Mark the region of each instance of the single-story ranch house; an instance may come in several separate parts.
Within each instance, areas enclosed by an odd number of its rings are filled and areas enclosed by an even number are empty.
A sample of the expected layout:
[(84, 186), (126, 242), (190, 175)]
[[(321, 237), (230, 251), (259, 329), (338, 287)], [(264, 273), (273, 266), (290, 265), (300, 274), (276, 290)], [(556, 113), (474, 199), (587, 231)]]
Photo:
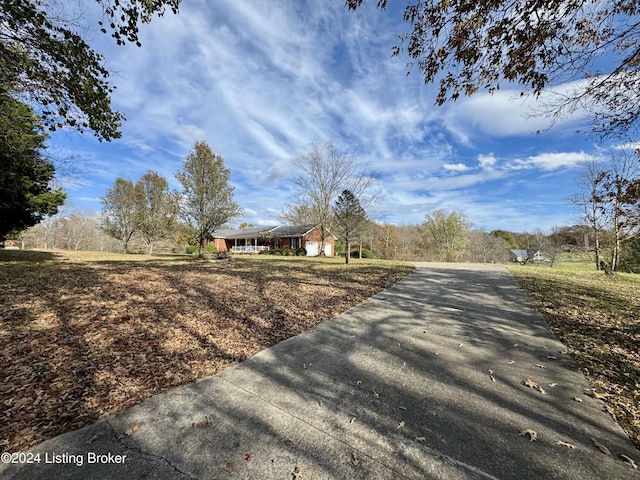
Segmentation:
[[(316, 256), (320, 255), (321, 234), (320, 225), (302, 225), (298, 226), (273, 226), (237, 229), (222, 229), (214, 232), (213, 238), (209, 240), (214, 242), (218, 252), (245, 253), (257, 253), (261, 251), (281, 248), (286, 249), (297, 249), (301, 247), (305, 248), (308, 256)], [(328, 256), (333, 256), (335, 252), (334, 246), (336, 238), (331, 234), (327, 232), (325, 237), (324, 254)]]

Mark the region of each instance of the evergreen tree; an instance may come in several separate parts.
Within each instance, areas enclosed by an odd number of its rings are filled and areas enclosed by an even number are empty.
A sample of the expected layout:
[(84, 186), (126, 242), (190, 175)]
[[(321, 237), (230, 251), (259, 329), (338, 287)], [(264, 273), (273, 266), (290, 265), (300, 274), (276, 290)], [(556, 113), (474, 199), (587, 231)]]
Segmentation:
[(40, 120), (28, 105), (20, 102), (7, 95), (0, 95), (0, 243), (4, 242), (8, 234), (25, 229), (38, 223), (46, 216), (55, 215), (66, 198), (66, 194), (60, 189), (52, 190), (50, 183), (54, 176), (55, 169), (52, 163), (42, 157), (46, 139)]
[(349, 190), (345, 189), (338, 197), (334, 205), (333, 210), (335, 217), (335, 223), (338, 229), (338, 233), (340, 234), (346, 245), (345, 263), (349, 263), (351, 243), (354, 238), (361, 230), (366, 225), (367, 219), (366, 213), (357, 197)]

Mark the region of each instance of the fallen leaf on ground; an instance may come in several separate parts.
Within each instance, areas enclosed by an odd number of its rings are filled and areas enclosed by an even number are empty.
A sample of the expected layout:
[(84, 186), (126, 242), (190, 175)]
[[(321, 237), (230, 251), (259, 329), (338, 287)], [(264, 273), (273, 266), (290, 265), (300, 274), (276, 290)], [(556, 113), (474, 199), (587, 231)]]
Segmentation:
[(229, 473), (232, 473), (234, 471), (234, 467), (233, 463), (227, 463), (224, 470)]
[(577, 402), (580, 403), (584, 402), (583, 401), (583, 399), (579, 397), (575, 397), (575, 395), (572, 399)]
[(554, 356), (548, 356), (547, 359), (551, 360), (555, 360), (558, 358)]
[(571, 449), (575, 449), (576, 447), (576, 446), (572, 444), (561, 440), (558, 440), (554, 443), (557, 445), (566, 447)]
[(511, 360), (507, 362), (509, 363), (507, 364), (515, 364), (515, 361)]
[(397, 429), (399, 429), (405, 427), (405, 423), (406, 422), (402, 421), (398, 423)]
[(530, 442), (537, 441), (537, 434), (534, 430), (530, 429), (524, 429), (520, 431), (520, 435), (523, 436), (528, 436), (530, 441)]
[(415, 437), (414, 441), (421, 442), (425, 442), (426, 440), (427, 439), (423, 436), (421, 437)]
[(250, 455), (252, 454), (248, 453), (245, 456), (245, 460), (248, 461), (250, 461), (252, 456)]
[(300, 468), (297, 465), (294, 469), (293, 474), (293, 480), (300, 480), (301, 472)]
[(524, 385), (532, 389), (538, 390), (542, 395), (546, 394), (546, 393), (542, 387), (540, 387), (538, 383), (529, 379), (523, 382)]
[(609, 449), (603, 444), (594, 438), (592, 436), (591, 439), (594, 445), (595, 446), (602, 452), (608, 455), (611, 455), (611, 453)]
[(359, 465), (360, 461), (356, 455), (356, 453), (354, 452), (352, 452), (351, 457), (351, 461), (354, 466), (355, 466)]
[(607, 395), (603, 394), (601, 394), (595, 391), (592, 391), (588, 393), (592, 398), (597, 399), (602, 399), (607, 397)]
[(628, 456), (624, 454), (619, 454), (619, 456), (625, 463), (629, 464), (632, 468), (637, 470), (637, 465), (635, 461), (631, 458)]
[(352, 424), (356, 421), (356, 417), (352, 417), (349, 422), (351, 424)]
[(549, 383), (548, 386), (550, 387), (554, 387), (558, 385), (558, 383), (556, 382), (552, 382), (554, 383)]
[(542, 369), (546, 368), (544, 365), (540, 364), (536, 364), (535, 366)]

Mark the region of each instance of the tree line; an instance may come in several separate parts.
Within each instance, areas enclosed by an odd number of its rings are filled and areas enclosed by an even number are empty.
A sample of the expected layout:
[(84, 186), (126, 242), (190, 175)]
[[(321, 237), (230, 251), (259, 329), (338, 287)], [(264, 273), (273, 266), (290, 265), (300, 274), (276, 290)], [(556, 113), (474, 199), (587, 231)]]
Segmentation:
[[(329, 143), (307, 147), (294, 161), (298, 174), (293, 178), (294, 201), (284, 206), (281, 215), (284, 222), (297, 225), (320, 225), (323, 244), (329, 234), (337, 237), (336, 252), (344, 256), (347, 264), (351, 256), (401, 260), (464, 261), (487, 263), (508, 261), (510, 250), (542, 251), (553, 266), (560, 253), (592, 253), (597, 268), (612, 272), (621, 268), (636, 272), (640, 263), (640, 182), (637, 153), (631, 154), (622, 150), (607, 161), (595, 159), (585, 163), (579, 184), (580, 191), (570, 200), (580, 208), (584, 224), (556, 227), (548, 234), (540, 230), (522, 233), (498, 230), (488, 232), (481, 228), (474, 228), (463, 211), (437, 210), (427, 213), (421, 224), (399, 226), (379, 223), (369, 219), (366, 210), (381, 194), (374, 179), (367, 174), (367, 165)], [(114, 244), (104, 240), (104, 232), (120, 242), (126, 253), (133, 238), (143, 243), (148, 253), (154, 253), (154, 244), (163, 240), (165, 250), (187, 242), (197, 245), (200, 256), (206, 241), (218, 229), (238, 216), (242, 211), (234, 200), (229, 171), (220, 156), (215, 154), (205, 142), (196, 142), (176, 176), (182, 187), (181, 191), (170, 191), (167, 179), (152, 171), (146, 172), (135, 184), (130, 180), (118, 177), (102, 199), (103, 208), (99, 219), (75, 213), (33, 228), (25, 238), (37, 231), (44, 235), (57, 232), (58, 243), (43, 240), (40, 245), (76, 249), (99, 245), (101, 249), (112, 249)]]
[(204, 246), (208, 236), (213, 234), (217, 229), (239, 215), (242, 211), (233, 198), (234, 189), (230, 182), (230, 171), (225, 167), (222, 157), (214, 153), (206, 142), (198, 141), (184, 160), (182, 170), (176, 172), (176, 177), (182, 186), (182, 192), (171, 191), (167, 180), (156, 172), (148, 171), (135, 184), (129, 179), (117, 178), (112, 186), (102, 198), (102, 216), (104, 229), (108, 234), (122, 242), (124, 252), (129, 253), (129, 244), (134, 235), (139, 235), (147, 247), (149, 254), (153, 253), (154, 243), (173, 234), (191, 240), (198, 245), (198, 255), (202, 256)]

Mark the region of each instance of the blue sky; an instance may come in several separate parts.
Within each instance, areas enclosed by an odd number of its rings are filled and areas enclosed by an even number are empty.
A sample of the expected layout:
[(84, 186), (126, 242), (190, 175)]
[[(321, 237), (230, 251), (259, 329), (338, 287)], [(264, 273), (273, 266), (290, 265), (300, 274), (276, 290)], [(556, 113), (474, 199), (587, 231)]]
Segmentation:
[(406, 31), (401, 9), (379, 12), (371, 1), (356, 12), (349, 12), (341, 1), (283, 0), (276, 2), (265, 0), (185, 0), (177, 16), (168, 14), (141, 28), (142, 47), (116, 45), (110, 37), (97, 33), (86, 33), (92, 46), (103, 54), (116, 90), (112, 97), (114, 108), (126, 115), (122, 139), (101, 143), (90, 136), (63, 130), (54, 134), (50, 142), (54, 156), (71, 156), (81, 168), (74, 179), (62, 178), (72, 208), (100, 210), (100, 199), (118, 176), (136, 181), (149, 169), (166, 176), (173, 189), (180, 187), (174, 177), (195, 141), (205, 140), (229, 167), (236, 200), (245, 212), (235, 223), (246, 222), (261, 225), (281, 223), (279, 215), (294, 193), (292, 161), (310, 144), (330, 142), (367, 163), (385, 195), (367, 211), (373, 220), (401, 225), (423, 222), (425, 214), (439, 208), (464, 211), (475, 227), (516, 231), (550, 230), (553, 226), (577, 223), (578, 217), (566, 197), (575, 192), (580, 160), (599, 149), (594, 139), (573, 134), (585, 117), (579, 113), (537, 136), (535, 132), (550, 125), (547, 119), (530, 117), (533, 100), (518, 98), (518, 90), (504, 87), (495, 95), (479, 94), (442, 107), (434, 106), (436, 87), (424, 84), (418, 69), (406, 76), (406, 57), (391, 58), (391, 50), (397, 35)]

